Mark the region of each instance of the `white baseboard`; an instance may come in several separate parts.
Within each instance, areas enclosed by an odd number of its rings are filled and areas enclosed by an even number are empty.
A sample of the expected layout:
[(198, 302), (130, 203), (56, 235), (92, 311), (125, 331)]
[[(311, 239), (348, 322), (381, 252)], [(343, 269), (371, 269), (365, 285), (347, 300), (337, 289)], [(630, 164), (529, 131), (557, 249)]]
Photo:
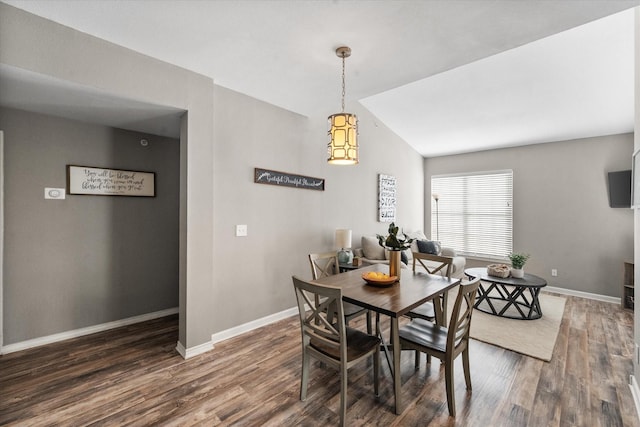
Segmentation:
[(270, 324), (289, 317), (298, 313), (297, 306), (259, 319), (254, 320), (238, 326), (213, 334), (210, 341), (194, 347), (186, 348), (179, 341), (176, 346), (176, 351), (185, 359), (193, 357), (214, 349), (214, 344), (234, 337), (253, 330)]
[(640, 389), (634, 375), (630, 375), (630, 377), (629, 384), (635, 405), (636, 411), (639, 417), (640, 417)]
[(597, 294), (585, 292), (562, 288), (546, 286), (542, 289), (545, 291), (552, 292), (565, 295), (573, 296), (605, 302), (621, 305), (621, 298), (608, 296)]
[(289, 309), (240, 325), (214, 334), (212, 336), (212, 343), (216, 343), (242, 334), (292, 316), (298, 313), (298, 307), (294, 307)]
[(190, 358), (207, 352), (213, 349), (213, 342), (210, 341), (187, 349), (178, 341), (176, 346), (176, 350), (185, 360)]
[(33, 339), (3, 346), (0, 350), (0, 354), (6, 354), (32, 348), (65, 340), (108, 330), (141, 322), (155, 319), (178, 313), (178, 307), (176, 307), (155, 312), (92, 326)]

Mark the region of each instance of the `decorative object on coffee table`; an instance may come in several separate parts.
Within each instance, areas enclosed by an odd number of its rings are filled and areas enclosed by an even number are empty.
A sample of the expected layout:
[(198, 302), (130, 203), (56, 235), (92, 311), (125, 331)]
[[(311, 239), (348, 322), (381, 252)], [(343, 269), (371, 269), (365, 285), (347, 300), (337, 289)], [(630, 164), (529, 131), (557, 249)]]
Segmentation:
[(487, 266), (487, 273), (489, 276), (493, 276), (502, 278), (506, 278), (509, 277), (510, 273), (510, 269), (508, 265), (504, 264), (491, 264)]
[(386, 237), (381, 235), (376, 235), (378, 239), (379, 245), (389, 251), (389, 276), (396, 276), (400, 279), (401, 269), (401, 251), (409, 249), (414, 239), (412, 238), (408, 238), (403, 232), (400, 236), (404, 238), (399, 238), (398, 234), (399, 228), (393, 222), (389, 225), (388, 232), (389, 233)]
[(511, 268), (511, 276), (515, 278), (523, 278), (524, 274), (523, 268), (526, 262), (530, 256), (529, 254), (519, 253), (512, 253), (508, 256), (511, 261), (512, 270)]

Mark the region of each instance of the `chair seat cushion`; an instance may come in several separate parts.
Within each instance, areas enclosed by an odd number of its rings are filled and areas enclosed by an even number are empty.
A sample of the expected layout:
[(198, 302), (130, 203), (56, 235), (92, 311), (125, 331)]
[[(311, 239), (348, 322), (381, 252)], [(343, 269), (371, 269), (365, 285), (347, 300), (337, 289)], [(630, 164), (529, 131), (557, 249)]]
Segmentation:
[(412, 318), (416, 317), (421, 318), (428, 320), (432, 320), (435, 319), (435, 310), (432, 302), (430, 301), (410, 311), (407, 315)]
[[(380, 340), (378, 337), (367, 334), (359, 330), (347, 327), (346, 326), (347, 350), (347, 360), (350, 361), (357, 359), (367, 354), (380, 345)], [(311, 338), (310, 346), (330, 357), (337, 360), (340, 359), (339, 351), (338, 347), (329, 346), (320, 341)]]
[(429, 321), (418, 319), (416, 319), (399, 329), (399, 338), (421, 346), (431, 348), (442, 352), (446, 352), (446, 346), (448, 329), (444, 327), (436, 325)]
[(343, 306), (344, 316), (349, 317), (359, 313), (365, 312), (367, 310), (366, 309), (360, 306), (353, 304), (345, 302), (343, 302)]

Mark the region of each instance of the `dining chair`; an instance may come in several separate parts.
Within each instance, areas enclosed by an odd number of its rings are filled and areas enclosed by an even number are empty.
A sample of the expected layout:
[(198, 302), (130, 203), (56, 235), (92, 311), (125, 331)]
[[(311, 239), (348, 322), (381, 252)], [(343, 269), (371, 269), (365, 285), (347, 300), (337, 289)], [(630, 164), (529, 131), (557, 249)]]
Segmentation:
[[(308, 255), (311, 267), (312, 277), (315, 280), (339, 273), (339, 264), (336, 252), (326, 252), (324, 253), (313, 253)], [(372, 321), (370, 311), (357, 305), (345, 302), (343, 305), (346, 324), (348, 325), (350, 320), (364, 314), (366, 315), (366, 329), (368, 334), (372, 334)], [(331, 311), (335, 313), (335, 309)]]
[[(453, 268), (451, 257), (447, 257), (417, 252), (413, 252), (413, 272), (416, 273), (416, 268), (419, 264), (430, 274), (440, 274), (450, 280)], [(429, 321), (433, 321), (442, 326), (446, 326), (446, 318), (447, 296), (443, 295), (418, 307), (407, 313), (407, 316), (413, 319), (417, 318)]]
[[(399, 338), (402, 350), (409, 349), (414, 350), (418, 354), (422, 352), (440, 359), (444, 365), (445, 371), (446, 392), (449, 414), (455, 418), (455, 401), (453, 371), (455, 358), (462, 352), (463, 367), (467, 391), (472, 389), (469, 366), (469, 350), (468, 345), (471, 322), (476, 293), (479, 285), (479, 277), (468, 283), (460, 285), (449, 323), (449, 328), (419, 319), (414, 320), (399, 329)], [(419, 368), (417, 356), (415, 368)]]
[[(345, 426), (347, 401), (347, 372), (354, 364), (373, 356), (374, 378), (374, 395), (379, 396), (379, 358), (380, 338), (346, 326), (343, 308), (341, 288), (311, 283), (294, 276), (292, 276), (299, 311), (302, 337), (302, 369), (300, 395), (300, 400), (306, 400), (307, 390), (309, 379), (309, 365), (311, 356), (338, 369), (340, 373), (340, 425)], [(328, 306), (335, 305), (337, 314), (335, 323), (330, 321)]]

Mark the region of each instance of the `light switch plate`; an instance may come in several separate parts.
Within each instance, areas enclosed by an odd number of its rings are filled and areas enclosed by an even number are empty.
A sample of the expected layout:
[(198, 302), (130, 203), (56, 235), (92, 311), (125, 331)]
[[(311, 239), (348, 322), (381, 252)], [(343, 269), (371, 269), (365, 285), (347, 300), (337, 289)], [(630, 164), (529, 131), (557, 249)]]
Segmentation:
[(236, 237), (240, 237), (247, 236), (247, 225), (236, 225)]
[(47, 199), (51, 199), (64, 200), (66, 195), (65, 188), (50, 188), (46, 187), (44, 190), (44, 198)]

